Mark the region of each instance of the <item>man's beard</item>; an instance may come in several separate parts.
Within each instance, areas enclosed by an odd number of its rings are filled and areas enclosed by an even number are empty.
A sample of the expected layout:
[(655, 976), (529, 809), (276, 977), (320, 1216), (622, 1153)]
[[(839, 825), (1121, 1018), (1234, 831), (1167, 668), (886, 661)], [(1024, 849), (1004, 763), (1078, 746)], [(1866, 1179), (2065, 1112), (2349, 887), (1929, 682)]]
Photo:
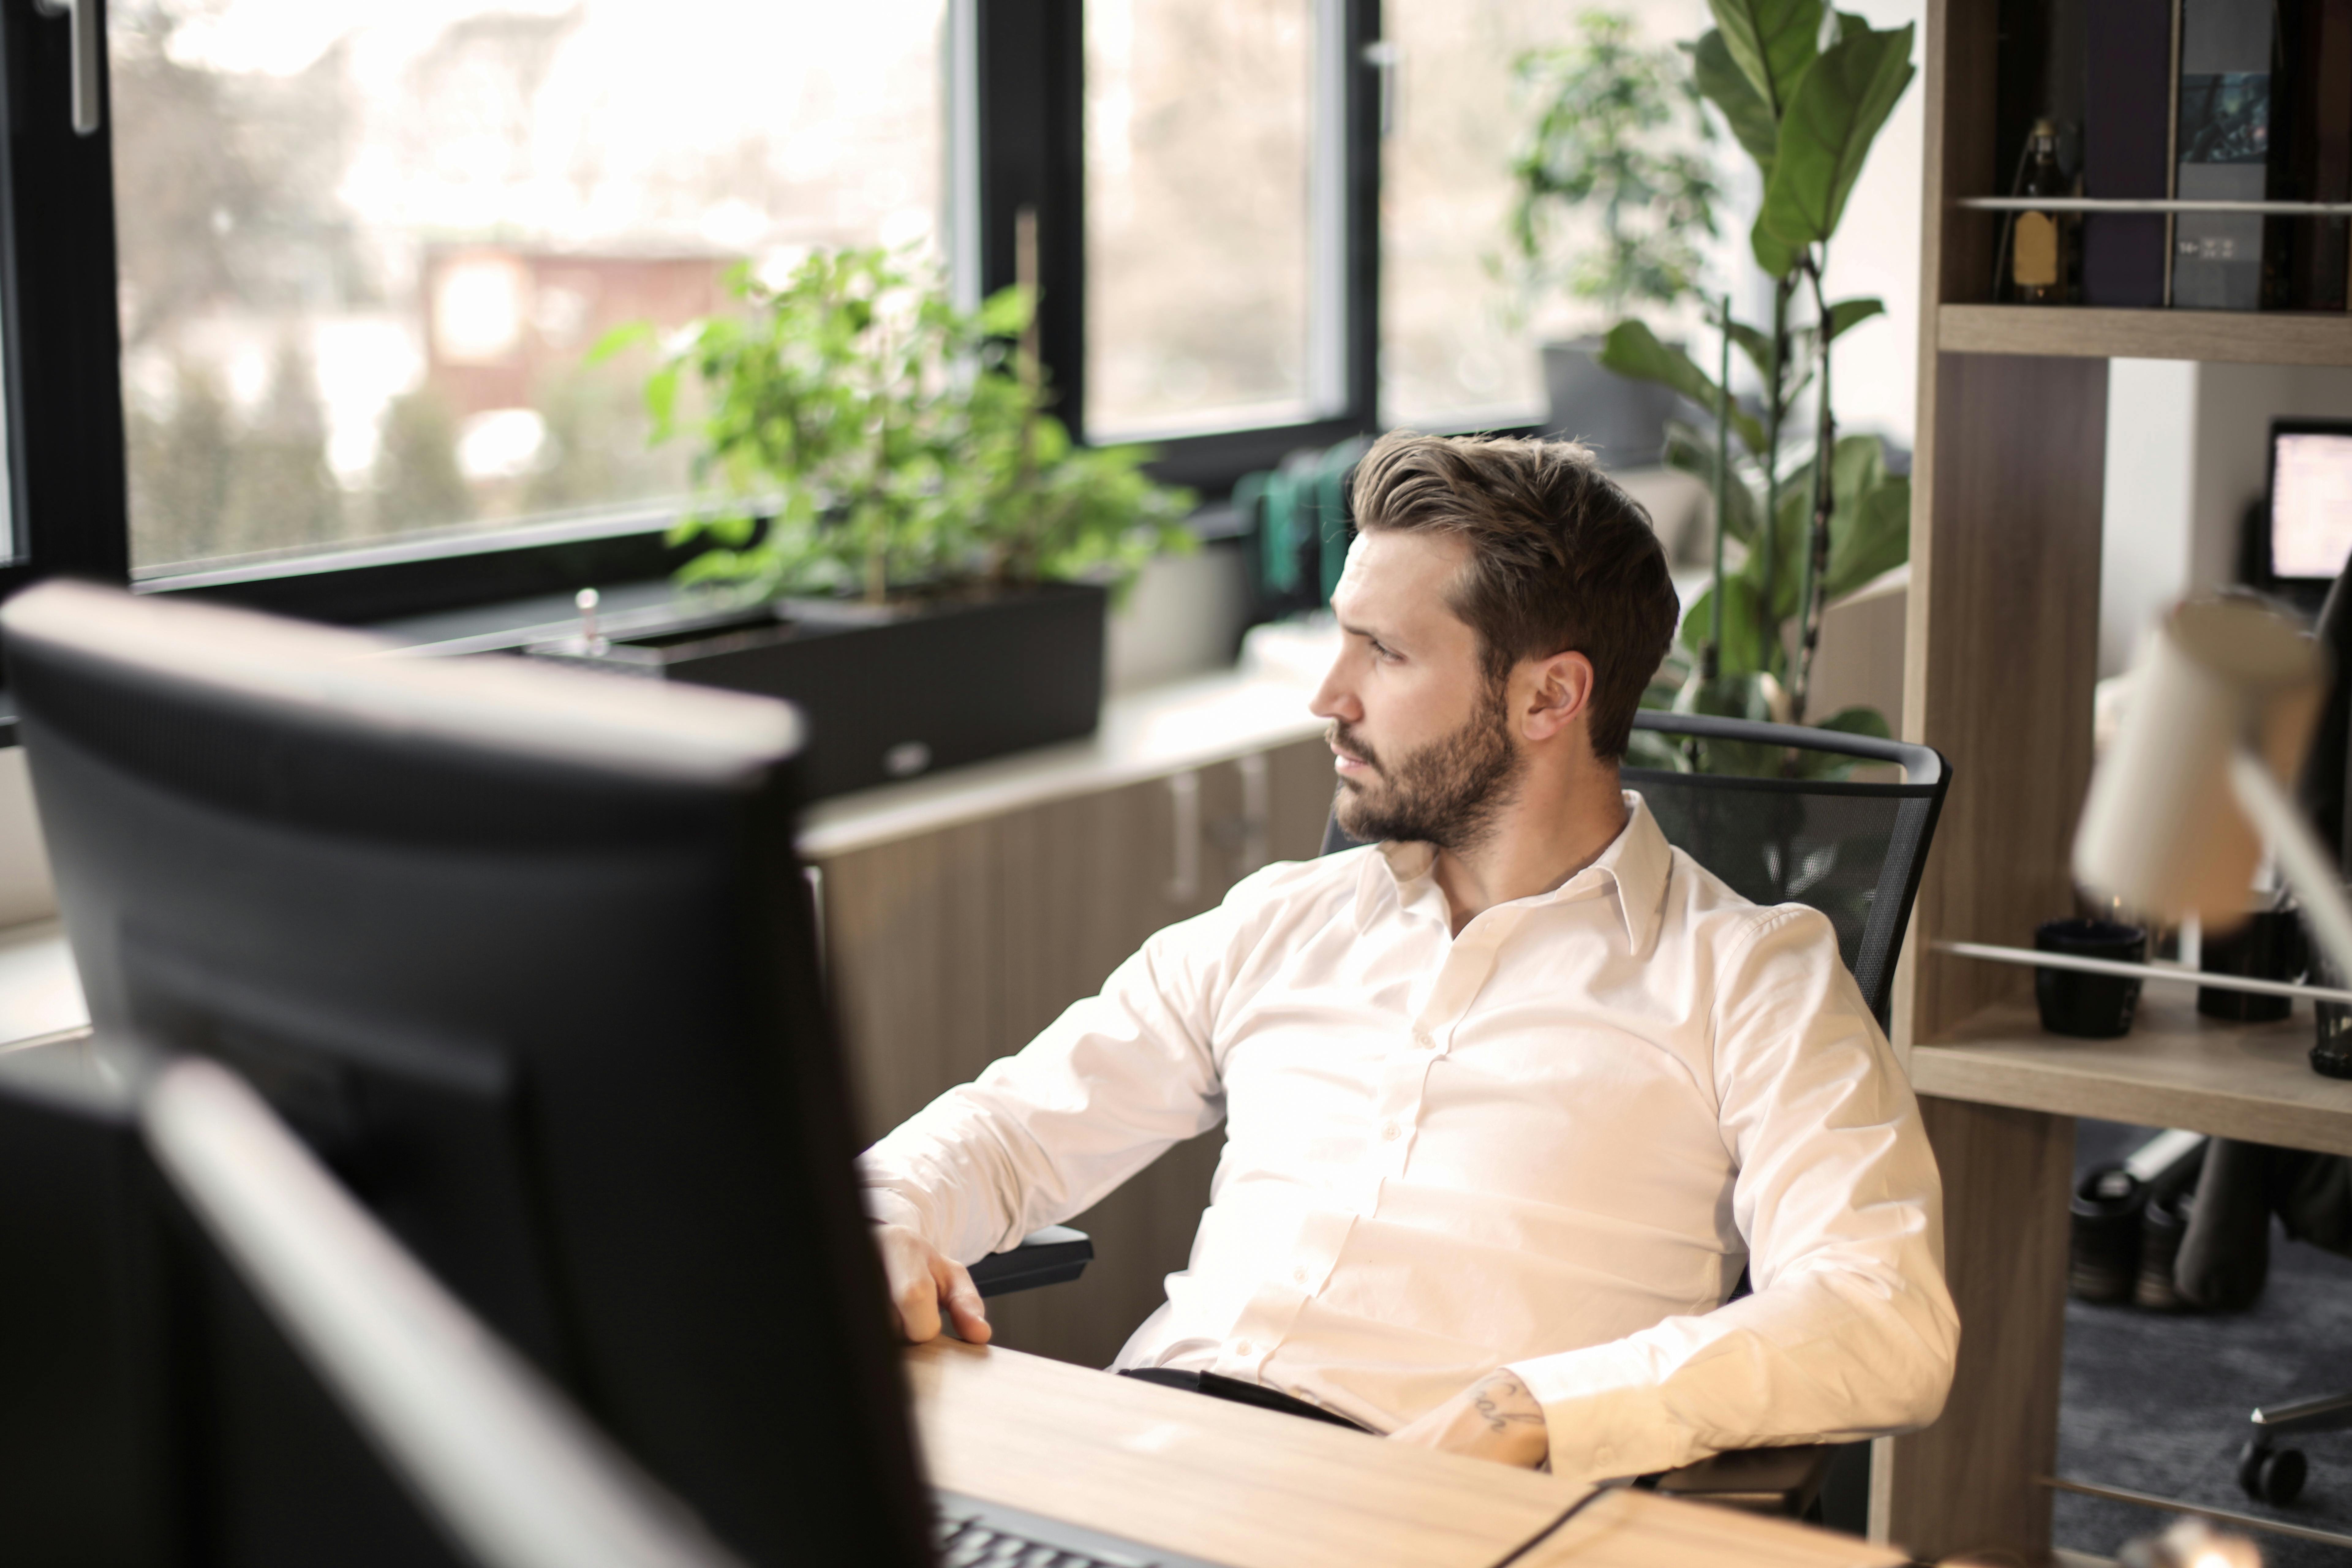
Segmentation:
[(1387, 840), (1423, 841), (1458, 854), (1490, 832), (1496, 816), (1514, 794), (1525, 762), (1510, 734), (1505, 683), (1486, 681), (1478, 708), (1458, 730), (1387, 765), (1346, 725), (1334, 722), (1326, 738), (1341, 751), (1366, 762), (1381, 783), (1378, 791), (1349, 779), (1342, 779), (1335, 802), (1335, 814), (1340, 828), (1359, 842)]

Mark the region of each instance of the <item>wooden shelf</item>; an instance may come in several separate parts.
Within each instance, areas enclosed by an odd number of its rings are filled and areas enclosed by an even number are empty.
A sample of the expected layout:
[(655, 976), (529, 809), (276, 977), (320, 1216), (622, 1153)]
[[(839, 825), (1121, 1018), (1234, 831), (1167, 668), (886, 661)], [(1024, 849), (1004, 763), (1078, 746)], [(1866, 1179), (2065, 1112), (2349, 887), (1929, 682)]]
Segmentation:
[(2352, 1082), (2318, 1076), (2308, 1064), (2314, 1026), (2307, 1008), (2275, 1025), (2233, 1025), (2206, 1018), (2195, 1012), (2192, 992), (2184, 988), (2144, 991), (2132, 1033), (2109, 1041), (2078, 1039), (2044, 1033), (2031, 1004), (2003, 1004), (1986, 1008), (1933, 1044), (1915, 1047), (1910, 1055), (1911, 1078), (1916, 1092), (1953, 1100), (2158, 1127), (2172, 1127), (2315, 1151), (2352, 1154)]
[(1937, 348), (1947, 353), (2168, 359), (2273, 364), (2352, 366), (2352, 312), (2265, 312), (2105, 310), (2076, 307), (1948, 304), (1937, 307)]

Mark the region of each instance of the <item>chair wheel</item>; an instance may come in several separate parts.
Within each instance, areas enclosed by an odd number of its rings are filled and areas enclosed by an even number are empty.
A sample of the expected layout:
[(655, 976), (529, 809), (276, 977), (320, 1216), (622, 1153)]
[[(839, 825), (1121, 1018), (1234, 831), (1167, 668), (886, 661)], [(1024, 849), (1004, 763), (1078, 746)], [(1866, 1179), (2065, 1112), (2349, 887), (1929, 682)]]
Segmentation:
[(2238, 1482), (2249, 1497), (2278, 1507), (2290, 1503), (2299, 1495), (2307, 1475), (2305, 1457), (2298, 1450), (2268, 1448), (2257, 1440), (2250, 1440), (2242, 1450), (2238, 1470)]

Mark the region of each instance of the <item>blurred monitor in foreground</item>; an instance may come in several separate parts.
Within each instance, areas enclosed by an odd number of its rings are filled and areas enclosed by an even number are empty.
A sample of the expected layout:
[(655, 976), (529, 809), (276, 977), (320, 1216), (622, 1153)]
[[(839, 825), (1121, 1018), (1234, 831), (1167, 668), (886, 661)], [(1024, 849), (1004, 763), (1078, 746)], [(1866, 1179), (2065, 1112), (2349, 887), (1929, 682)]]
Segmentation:
[[(214, 1058), (247, 1082), (409, 1252), (749, 1563), (926, 1563), (929, 1535), (880, 1278), (853, 1185), (850, 1109), (819, 997), (809, 897), (793, 851), (795, 720), (781, 703), (493, 661), (393, 659), (365, 637), (68, 584), (30, 590), (0, 620), (60, 902), (98, 1033)], [(147, 1161), (101, 1049), (25, 1063), (0, 1094), (0, 1561), (366, 1566), (457, 1559)]]
[(2352, 559), (2352, 424), (2279, 420), (2271, 430), (2266, 571), (2273, 584), (2316, 602)]

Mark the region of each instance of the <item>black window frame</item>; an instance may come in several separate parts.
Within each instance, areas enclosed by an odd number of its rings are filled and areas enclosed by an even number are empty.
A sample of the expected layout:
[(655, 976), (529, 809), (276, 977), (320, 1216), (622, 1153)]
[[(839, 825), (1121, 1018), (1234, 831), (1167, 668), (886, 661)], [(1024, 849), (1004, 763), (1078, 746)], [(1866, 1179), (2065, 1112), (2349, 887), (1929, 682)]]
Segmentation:
[[(591, 524), (520, 524), (509, 530), (415, 535), (264, 561), (204, 563), (131, 582), (109, 102), (93, 134), (78, 134), (71, 123), (69, 23), (19, 0), (0, 5), (0, 70), (8, 145), (0, 163), (0, 372), (5, 378), (10, 510), (17, 529), (18, 559), (0, 566), (0, 595), (44, 576), (68, 574), (157, 592), (184, 592), (326, 622), (360, 625), (664, 574), (683, 559), (663, 538), (669, 517), (657, 511)], [(979, 178), (976, 252), (982, 294), (1013, 281), (1015, 215), (1031, 207), (1039, 223), (1040, 351), (1074, 436), (1085, 439), (1086, 320), (1084, 0), (948, 0), (971, 10)], [(1215, 501), (1245, 472), (1270, 468), (1297, 447), (1324, 446), (1378, 429), (1380, 83), (1370, 47), (1380, 37), (1380, 0), (1327, 0), (1341, 26), (1342, 226), (1342, 406), (1331, 417), (1156, 440), (1153, 472)], [(105, 0), (95, 0), (91, 17), (104, 40)]]

